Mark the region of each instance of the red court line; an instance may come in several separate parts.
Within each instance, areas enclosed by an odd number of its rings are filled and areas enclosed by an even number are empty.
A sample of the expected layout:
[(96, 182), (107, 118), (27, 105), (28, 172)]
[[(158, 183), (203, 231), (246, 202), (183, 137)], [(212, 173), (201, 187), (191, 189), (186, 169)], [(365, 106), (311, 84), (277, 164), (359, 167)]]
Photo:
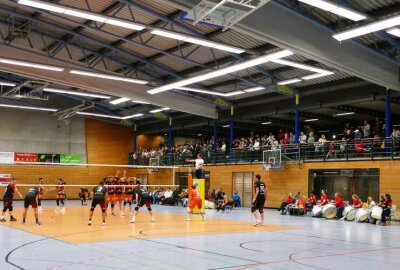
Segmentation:
[[(392, 250), (400, 249), (400, 247), (396, 247), (392, 248), (380, 249), (371, 250), (367, 250), (357, 251), (342, 253), (331, 254), (314, 256), (304, 257), (294, 259), (296, 260), (305, 260), (323, 258), (327, 257), (342, 256), (351, 254), (355, 254), (373, 252), (381, 251)], [(291, 262), (294, 260), (286, 259), (284, 260), (279, 260), (262, 263), (257, 264), (253, 264), (242, 268), (238, 268), (237, 270), (251, 269), (251, 268), (260, 266), (264, 265), (275, 264), (285, 262)]]

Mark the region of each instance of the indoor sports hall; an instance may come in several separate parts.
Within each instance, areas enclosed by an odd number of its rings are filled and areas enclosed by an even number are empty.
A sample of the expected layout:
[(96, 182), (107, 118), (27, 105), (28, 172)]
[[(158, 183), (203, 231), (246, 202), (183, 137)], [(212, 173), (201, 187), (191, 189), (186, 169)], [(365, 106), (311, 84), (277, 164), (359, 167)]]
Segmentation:
[(400, 262), (400, 3), (396, 0), (0, 0), (0, 270), (120, 270), (137, 269), (141, 270), (340, 269), (399, 269)]

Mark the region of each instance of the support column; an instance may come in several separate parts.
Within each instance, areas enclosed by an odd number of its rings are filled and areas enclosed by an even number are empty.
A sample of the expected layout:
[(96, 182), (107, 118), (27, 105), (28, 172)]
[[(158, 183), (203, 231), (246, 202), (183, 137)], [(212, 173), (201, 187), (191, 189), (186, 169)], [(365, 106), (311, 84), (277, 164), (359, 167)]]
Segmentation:
[(295, 135), (294, 133), (295, 140), (295, 144), (298, 144), (299, 142), (299, 94), (296, 94), (295, 112)]
[(168, 133), (168, 152), (171, 152), (172, 150), (172, 118), (173, 117), (169, 116), (169, 120)]
[(231, 105), (231, 111), (230, 128), (230, 148), (234, 147), (233, 146), (234, 138), (234, 118), (233, 120), (234, 112), (234, 107), (235, 106)]
[(137, 128), (136, 124), (134, 124), (134, 128), (133, 141), (133, 152), (136, 153), (137, 147)]
[(390, 137), (391, 135), (391, 99), (390, 90), (387, 90), (386, 95), (386, 100), (385, 112), (386, 116), (385, 121), (385, 137)]

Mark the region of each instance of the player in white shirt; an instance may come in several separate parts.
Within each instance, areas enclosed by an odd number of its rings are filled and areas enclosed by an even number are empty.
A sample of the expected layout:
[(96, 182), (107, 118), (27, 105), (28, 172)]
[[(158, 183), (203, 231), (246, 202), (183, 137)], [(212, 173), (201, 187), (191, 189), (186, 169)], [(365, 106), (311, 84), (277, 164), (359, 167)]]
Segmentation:
[(187, 160), (187, 162), (194, 162), (195, 164), (195, 175), (196, 179), (200, 179), (203, 178), (203, 172), (204, 160), (202, 158), (201, 154), (198, 154), (196, 159), (194, 160)]

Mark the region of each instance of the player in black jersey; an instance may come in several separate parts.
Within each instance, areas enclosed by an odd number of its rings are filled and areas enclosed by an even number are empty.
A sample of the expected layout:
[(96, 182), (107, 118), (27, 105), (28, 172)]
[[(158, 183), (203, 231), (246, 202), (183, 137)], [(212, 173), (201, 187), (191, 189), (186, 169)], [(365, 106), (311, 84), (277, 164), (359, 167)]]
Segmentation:
[(18, 221), (14, 218), (13, 213), (13, 202), (14, 192), (17, 192), (22, 199), (22, 195), (21, 195), (16, 187), (16, 183), (17, 179), (13, 178), (8, 186), (6, 187), (5, 192), (3, 198), (3, 207), (2, 216), (0, 220), (0, 222), (6, 222), (5, 215), (6, 211), (9, 210), (10, 220), (11, 221)]
[(131, 220), (130, 223), (135, 223), (136, 221), (136, 217), (138, 213), (139, 208), (143, 206), (144, 204), (147, 207), (151, 218), (151, 222), (155, 222), (151, 206), (151, 201), (150, 192), (144, 188), (140, 186), (140, 181), (137, 181), (136, 184), (137, 184), (136, 189), (136, 202), (137, 204), (134, 210), (135, 210)]
[[(262, 180), (261, 182), (261, 177), (258, 173), (256, 176), (256, 180), (254, 184), (254, 194), (251, 211), (257, 222), (253, 224), (254, 226), (263, 225), (264, 217), (264, 210), (263, 212), (265, 202), (266, 200), (266, 195), (267, 189), (265, 184)], [(255, 210), (258, 210), (260, 214), (260, 218), (258, 215)]]
[(102, 212), (102, 226), (106, 225), (105, 219), (106, 215), (106, 201), (107, 189), (104, 185), (104, 181), (100, 181), (98, 186), (96, 186), (93, 190), (91, 194), (92, 196), (92, 202), (89, 215), (89, 220), (88, 225), (90, 226), (92, 223), (92, 219), (94, 210), (97, 205), (100, 205)]
[(37, 201), (39, 193), (39, 192), (38, 188), (30, 188), (27, 192), (25, 196), (24, 203), (23, 219), (22, 223), (25, 224), (26, 221), (27, 211), (30, 205), (33, 208), (36, 222), (36, 225), (41, 225), (41, 222), (39, 222), (38, 217), (38, 211), (37, 207), (38, 207)]

